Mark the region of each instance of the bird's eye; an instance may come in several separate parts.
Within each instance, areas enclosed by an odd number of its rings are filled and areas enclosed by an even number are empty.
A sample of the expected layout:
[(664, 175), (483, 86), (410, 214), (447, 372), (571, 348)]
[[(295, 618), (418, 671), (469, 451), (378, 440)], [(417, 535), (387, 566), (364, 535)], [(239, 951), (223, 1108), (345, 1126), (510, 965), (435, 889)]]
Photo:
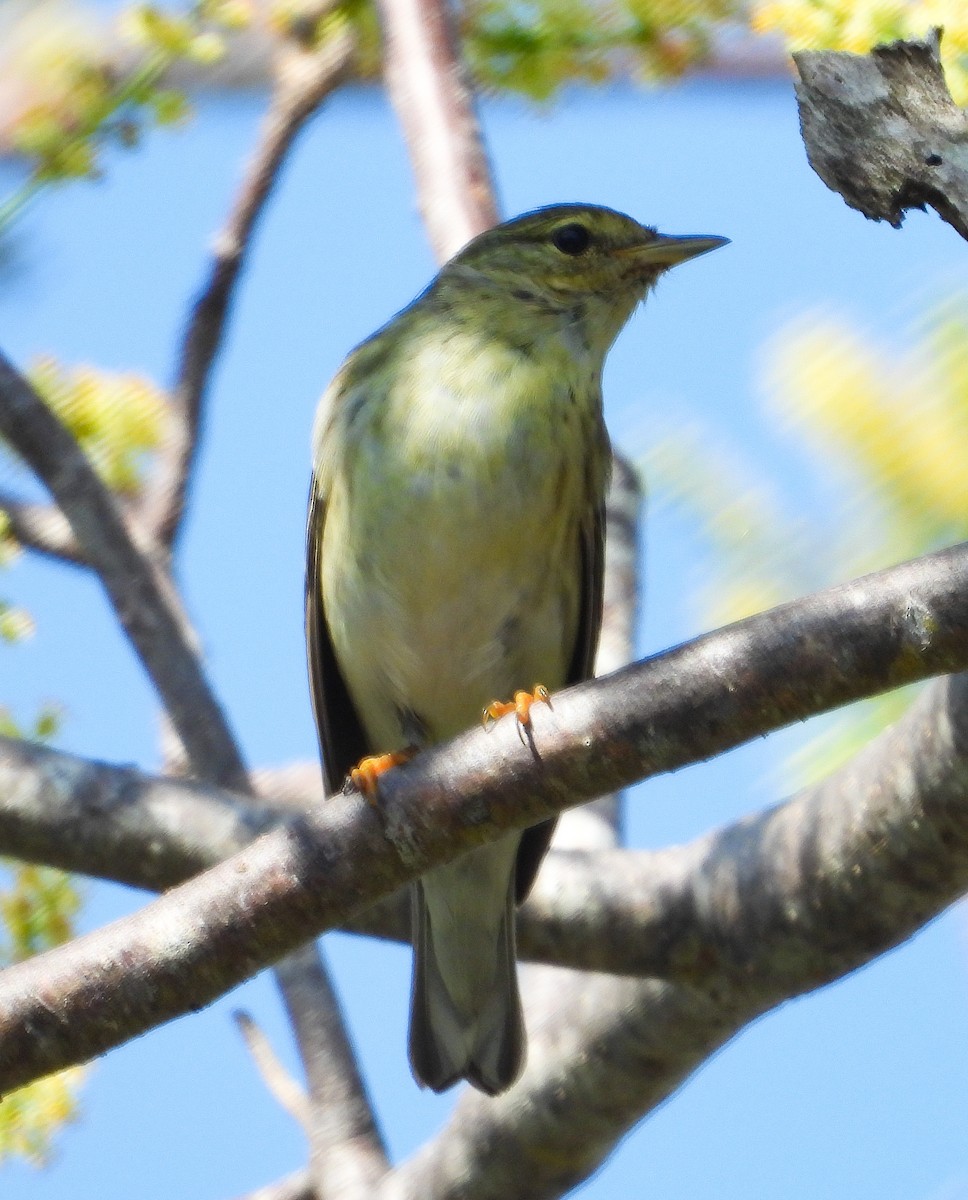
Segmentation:
[(557, 249), (566, 254), (576, 256), (585, 252), (590, 245), (591, 237), (589, 230), (583, 225), (579, 223), (570, 223), (557, 228), (551, 236), (551, 241)]

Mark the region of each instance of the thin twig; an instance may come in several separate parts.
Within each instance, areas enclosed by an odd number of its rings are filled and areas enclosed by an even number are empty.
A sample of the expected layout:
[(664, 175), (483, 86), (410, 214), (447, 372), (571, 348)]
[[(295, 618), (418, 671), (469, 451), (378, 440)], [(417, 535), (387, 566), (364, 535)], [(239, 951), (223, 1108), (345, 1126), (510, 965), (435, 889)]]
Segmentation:
[(55, 505), (25, 502), (4, 492), (0, 492), (0, 514), (5, 518), (8, 530), (21, 545), (44, 555), (79, 566), (88, 566), (65, 517)]
[(321, 960), (316, 944), (312, 941), (278, 965), (277, 974), (307, 1080), (306, 1129), (311, 1151), (310, 1170), (319, 1200), (369, 1200), (389, 1166), (387, 1153), (349, 1041), (338, 999)]
[(275, 1053), (267, 1037), (249, 1014), (242, 1010), (236, 1010), (232, 1015), (259, 1074), (270, 1093), (284, 1110), (302, 1127), (308, 1139), (310, 1124), (308, 1100), (305, 1091), (283, 1065)]
[(169, 427), (162, 453), (147, 486), (141, 507), (143, 524), (162, 545), (170, 547), (178, 534), (198, 445), (204, 401), (214, 361), (222, 343), (230, 307), (256, 226), (296, 137), (324, 101), (342, 82), (352, 60), (355, 42), (348, 27), (340, 27), (319, 46), (304, 47), (294, 41), (282, 47), (278, 56), (275, 86), (254, 153), (226, 224), (217, 237), (207, 281), (193, 305), (180, 350), (177, 378), (170, 400)]

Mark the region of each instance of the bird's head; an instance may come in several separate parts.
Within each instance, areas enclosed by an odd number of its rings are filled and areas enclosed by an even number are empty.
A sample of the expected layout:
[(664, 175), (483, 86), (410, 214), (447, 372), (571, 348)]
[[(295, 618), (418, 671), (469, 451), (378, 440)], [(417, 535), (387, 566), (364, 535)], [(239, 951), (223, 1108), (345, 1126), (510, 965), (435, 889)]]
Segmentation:
[(512, 219), (477, 236), (452, 258), (441, 271), (437, 285), (446, 291), (479, 289), (495, 299), (502, 297), (510, 321), (515, 313), (571, 315), (582, 324), (595, 348), (604, 353), (636, 306), (663, 273), (675, 265), (726, 244), (728, 239), (716, 236), (666, 236), (612, 209), (591, 205), (571, 204), (542, 208)]

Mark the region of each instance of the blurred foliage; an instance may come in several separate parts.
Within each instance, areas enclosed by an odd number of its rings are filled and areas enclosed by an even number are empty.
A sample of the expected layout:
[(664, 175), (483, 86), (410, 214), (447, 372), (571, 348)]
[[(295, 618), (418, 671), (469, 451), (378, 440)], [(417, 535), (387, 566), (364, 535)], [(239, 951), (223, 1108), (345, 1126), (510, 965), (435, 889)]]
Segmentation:
[(645, 80), (655, 81), (677, 77), (708, 55), (713, 34), (719, 23), (738, 17), (744, 9), (734, 0), (532, 0), (511, 4), (504, 0), (469, 0), (462, 10), (464, 49), (479, 84), (494, 90), (515, 92), (543, 102), (569, 83), (601, 84), (620, 74), (634, 74)]
[[(805, 475), (796, 495), (782, 497), (787, 480), (765, 481), (762, 466), (750, 464), (724, 446), (722, 437), (698, 425), (663, 442), (651, 455), (647, 470), (653, 486), (693, 518), (710, 544), (709, 561), (715, 573), (701, 592), (702, 620), (718, 626), (837, 581), (852, 578), (968, 538), (968, 297), (950, 300), (910, 333), (907, 350), (876, 341), (851, 328), (848, 321), (825, 314), (808, 315), (782, 331), (767, 349), (763, 377), (765, 405), (772, 422), (801, 458)], [(918, 688), (908, 688), (856, 705), (828, 721), (826, 730), (790, 763), (799, 784), (830, 772), (905, 710)], [(804, 504), (799, 489), (805, 483), (812, 496)]]
[(842, 323), (823, 316), (806, 317), (782, 335), (770, 352), (766, 380), (772, 410), (796, 441), (822, 462), (838, 467), (843, 489), (851, 494), (851, 510), (863, 516), (861, 527), (840, 530), (841, 554), (858, 571), (872, 570), (889, 560), (904, 559), (968, 537), (968, 300), (951, 301), (931, 317), (909, 351), (871, 342)]
[[(374, 0), (338, 0), (331, 7), (312, 0), (200, 0), (181, 9), (138, 3), (122, 10), (114, 28), (100, 27), (84, 9), (65, 0), (43, 0), (35, 4), (8, 1), (6, 16), (0, 13), (0, 136), (32, 164), (27, 184), (0, 209), (0, 229), (43, 185), (99, 175), (107, 146), (134, 146), (150, 127), (181, 123), (189, 113), (184, 93), (162, 85), (165, 74), (177, 63), (214, 64), (224, 52), (226, 35), (254, 26), (270, 37), (297, 38), (303, 45), (317, 45), (349, 22), (357, 35), (357, 76), (377, 79), (380, 72), (380, 31)], [(736, 0), (468, 0), (459, 9), (460, 32), (467, 61), (479, 87), (547, 102), (568, 83), (598, 84), (629, 75), (653, 82), (677, 77), (707, 57), (715, 36), (724, 30), (779, 34), (791, 50), (809, 47), (864, 52), (877, 42), (923, 35), (936, 24), (945, 28), (942, 52), (953, 94), (963, 103), (968, 97), (968, 7), (957, 0), (871, 0), (859, 5), (842, 0), (754, 0), (752, 7)]]
[(0, 1110), (0, 1161), (17, 1156), (39, 1167), (47, 1162), (51, 1153), (53, 1136), (63, 1125), (77, 1118), (77, 1094), (87, 1068), (76, 1067), (41, 1079), (5, 1095)]
[[(79, 908), (79, 896), (69, 875), (51, 868), (0, 859), (0, 968), (67, 941), (73, 934), (74, 921)], [(0, 1109), (0, 1160), (17, 1155), (38, 1166), (43, 1164), (49, 1155), (53, 1134), (76, 1115), (76, 1094), (84, 1074), (84, 1068), (74, 1068), (40, 1080), (4, 1096)], [(54, 735), (60, 721), (56, 708), (44, 709), (28, 732), (21, 729), (6, 710), (0, 708), (0, 734), (44, 740)]]
[(68, 875), (55, 869), (10, 861), (4, 864), (5, 872), (11, 876), (9, 886), (0, 889), (0, 913), (4, 921), (3, 939), (0, 943), (0, 963), (6, 966), (65, 942), (72, 934), (73, 921), (79, 906), (78, 895)]
[[(165, 394), (138, 375), (106, 372), (87, 366), (65, 368), (49, 357), (36, 362), (29, 376), (39, 393), (72, 431), (105, 483), (120, 495), (135, 495), (141, 482), (146, 456), (158, 446), (164, 429)], [(0, 966), (17, 961), (69, 939), (79, 902), (70, 877), (59, 871), (0, 859), (0, 875), (9, 881), (0, 890)], [(75, 1115), (76, 1096), (84, 1071), (72, 1070), (39, 1081), (4, 1097), (0, 1109), (0, 1158), (15, 1154), (39, 1165), (45, 1161), (57, 1128)], [(57, 733), (61, 712), (53, 705), (43, 708), (28, 728), (22, 727), (5, 708), (0, 707), (0, 735), (46, 741)], [(0, 600), (0, 639), (17, 640), (31, 631), (33, 625), (27, 613)], [(0, 514), (0, 568), (9, 563), (19, 550)]]
[(34, 633), (34, 623), (29, 613), (22, 608), (12, 605), (0, 598), (0, 640), (10, 643), (20, 641)]
[(161, 85), (164, 76), (174, 64), (184, 60), (210, 65), (222, 54), (221, 32), (240, 23), (240, 2), (202, 0), (180, 16), (143, 3), (124, 10), (118, 28), (130, 62), (120, 66), (117, 48), (78, 9), (47, 0), (41, 4), (10, 4), (0, 18), (0, 107), (4, 140), (30, 164), (26, 182), (0, 206), (0, 232), (43, 187), (72, 180), (97, 178), (101, 172), (107, 147), (134, 147), (149, 128), (182, 122), (189, 112), (183, 93)]
[[(746, 11), (740, 0), (517, 0), (465, 0), (457, 12), (464, 54), (476, 86), (489, 91), (510, 92), (541, 102), (549, 100), (563, 87), (571, 83), (600, 84), (630, 73), (650, 82), (678, 77), (708, 54), (714, 32), (721, 22), (740, 19)], [(313, 36), (318, 42), (339, 22), (352, 22), (357, 42), (356, 75), (372, 80), (380, 76), (380, 26), (373, 0), (344, 0), (315, 23)], [(270, 6), (270, 26), (276, 33), (292, 34), (304, 28), (307, 0), (278, 0)]]
[(36, 361), (27, 376), (41, 396), (74, 435), (104, 482), (115, 492), (129, 496), (136, 495), (141, 481), (146, 454), (158, 448), (163, 435), (166, 410), (166, 395), (148, 380), (138, 374), (109, 372), (85, 365), (72, 368), (61, 367), (53, 358), (46, 357)]
[[(51, 183), (98, 176), (108, 146), (133, 146), (153, 126), (176, 124), (187, 118), (188, 104), (182, 92), (163, 86), (164, 75), (178, 62), (212, 65), (223, 53), (225, 35), (257, 23), (270, 36), (295, 37), (305, 45), (318, 44), (349, 21), (357, 34), (357, 74), (376, 79), (380, 71), (380, 27), (373, 0), (343, 0), (321, 14), (319, 0), (276, 0), (261, 6), (250, 0), (202, 0), (180, 11), (142, 3), (123, 10), (114, 29), (99, 27), (85, 11), (62, 0), (45, 0), (38, 4), (14, 3), (0, 21), (0, 136), (32, 164), (26, 184), (0, 208), (0, 230), (38, 190)], [(524, 0), (470, 0), (460, 8), (461, 35), (468, 62), (478, 86), (545, 101), (570, 82), (598, 84), (624, 74), (656, 81), (678, 76), (706, 56), (718, 25), (743, 18), (741, 0)]]
[[(11, 642), (19, 641), (33, 633), (33, 621), (25, 610), (11, 605), (0, 597), (0, 641)], [(20, 552), (20, 547), (10, 532), (9, 523), (5, 514), (0, 511), (0, 569), (10, 564)]]
[[(73, 921), (79, 908), (79, 898), (69, 876), (54, 869), (0, 860), (0, 872), (9, 877), (9, 885), (0, 889), (0, 912), (6, 937), (0, 947), (0, 965), (7, 965), (66, 941), (73, 934)], [(51, 1149), (52, 1138), (62, 1125), (76, 1116), (78, 1090), (84, 1075), (84, 1068), (73, 1068), (37, 1081), (4, 1096), (0, 1109), (0, 1161), (7, 1157), (19, 1156), (40, 1167), (46, 1161)], [(0, 727), (6, 734), (11, 726), (0, 711)]]
[(878, 43), (923, 38), (934, 26), (943, 28), (941, 56), (950, 90), (957, 104), (968, 104), (968, 7), (963, 0), (863, 0), (859, 4), (845, 0), (754, 0), (750, 16), (752, 28), (757, 33), (780, 33), (790, 51), (805, 49), (840, 50), (864, 54)]
[(322, 47), (329, 38), (342, 33), (348, 25), (352, 28), (355, 44), (354, 73), (357, 78), (367, 80), (379, 80), (382, 71), (380, 25), (375, 0), (333, 0), (332, 4), (323, 4), (320, 14), (320, 0), (274, 0), (269, 4), (267, 27), (269, 33), (277, 38), (290, 39), (307, 48)]

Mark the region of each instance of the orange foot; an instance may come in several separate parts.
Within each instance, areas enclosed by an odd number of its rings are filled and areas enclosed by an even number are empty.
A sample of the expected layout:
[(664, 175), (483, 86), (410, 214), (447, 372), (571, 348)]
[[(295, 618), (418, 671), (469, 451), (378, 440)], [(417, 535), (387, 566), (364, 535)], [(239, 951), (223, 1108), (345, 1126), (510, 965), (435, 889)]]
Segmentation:
[(516, 691), (512, 701), (492, 701), (483, 709), (482, 720), (485, 729), (489, 730), (499, 718), (511, 712), (516, 713), (519, 726), (526, 728), (531, 724), (530, 709), (536, 703), (541, 702), (551, 707), (550, 690), (542, 684), (535, 684), (532, 692)]
[(375, 800), (380, 777), (393, 768), (404, 764), (412, 759), (416, 753), (416, 749), (411, 747), (400, 751), (373, 756), (364, 757), (349, 773), (345, 790), (354, 788), (372, 802)]

